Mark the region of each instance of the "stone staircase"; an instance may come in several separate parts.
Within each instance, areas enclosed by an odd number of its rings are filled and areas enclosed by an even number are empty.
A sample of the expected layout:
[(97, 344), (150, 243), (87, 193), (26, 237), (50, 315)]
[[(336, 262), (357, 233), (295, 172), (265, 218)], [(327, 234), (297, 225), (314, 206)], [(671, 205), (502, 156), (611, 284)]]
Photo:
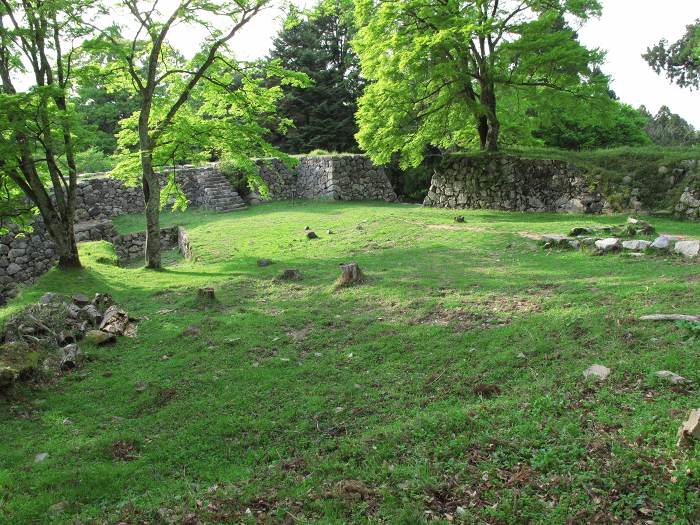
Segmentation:
[(196, 182), (200, 199), (199, 205), (206, 208), (221, 212), (226, 212), (244, 209), (246, 208), (246, 204), (240, 196), (233, 188), (224, 175), (217, 169), (210, 169), (195, 175)]

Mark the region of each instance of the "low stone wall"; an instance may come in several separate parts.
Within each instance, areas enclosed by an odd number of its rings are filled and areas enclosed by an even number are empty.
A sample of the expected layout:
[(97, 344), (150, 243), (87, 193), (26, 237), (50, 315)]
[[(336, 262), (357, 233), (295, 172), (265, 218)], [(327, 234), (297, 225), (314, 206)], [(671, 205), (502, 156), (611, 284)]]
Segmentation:
[[(112, 241), (120, 264), (139, 258), (144, 257), (146, 241), (146, 232), (142, 231), (118, 236), (114, 237)], [(160, 235), (161, 249), (166, 250), (171, 249), (179, 246), (179, 226), (174, 226), (161, 229)]]
[(340, 155), (336, 156), (300, 157), (297, 165), (290, 170), (279, 159), (259, 159), (257, 163), (261, 177), (268, 187), (270, 197), (274, 200), (307, 199), (327, 198), (338, 200), (375, 200), (394, 201), (397, 197), (383, 168), (374, 166), (365, 155)]
[(552, 160), (532, 160), (506, 156), (494, 158), (448, 157), (439, 164), (433, 176), (429, 192), (424, 202), (426, 206), (453, 208), (491, 209), (531, 212), (553, 212), (562, 211), (600, 213), (605, 209), (605, 201), (600, 193), (589, 189), (585, 180), (567, 162)]

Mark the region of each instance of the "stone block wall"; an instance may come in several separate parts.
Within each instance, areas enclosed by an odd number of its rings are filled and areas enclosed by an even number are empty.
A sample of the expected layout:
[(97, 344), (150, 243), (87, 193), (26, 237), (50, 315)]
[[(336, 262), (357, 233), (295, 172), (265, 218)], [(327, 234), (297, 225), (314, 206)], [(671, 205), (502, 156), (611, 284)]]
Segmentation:
[(297, 165), (290, 170), (279, 159), (261, 159), (257, 161), (260, 175), (268, 187), (270, 197), (275, 200), (328, 198), (338, 200), (375, 200), (394, 201), (397, 197), (383, 168), (374, 166), (365, 155), (338, 155), (336, 156), (300, 157)]
[(436, 164), (428, 194), (423, 203), (427, 206), (453, 208), (491, 209), (530, 212), (555, 212), (598, 213), (629, 211), (635, 212), (658, 211), (668, 205), (679, 218), (700, 219), (700, 163), (696, 161), (683, 161), (672, 169), (666, 166), (653, 167), (653, 178), (648, 186), (640, 186), (640, 181), (629, 175), (620, 178), (618, 182), (596, 182), (580, 168), (568, 162), (556, 160), (528, 159), (506, 155), (480, 156), (473, 157), (459, 156), (446, 157)]
[[(119, 262), (121, 264), (144, 256), (146, 241), (146, 232), (142, 231), (123, 235), (119, 235), (113, 238), (112, 242)], [(179, 246), (179, 226), (172, 226), (174, 227), (162, 228), (160, 232), (160, 240), (162, 249), (165, 250), (171, 249)]]
[(448, 157), (441, 162), (435, 170), (424, 206), (454, 208), (491, 209), (530, 212), (552, 212), (563, 211), (599, 213), (606, 207), (602, 194), (589, 189), (587, 183), (574, 168), (565, 162), (554, 160), (533, 160), (507, 156), (500, 156), (495, 158)]
[(31, 282), (51, 268), (57, 261), (54, 243), (49, 238), (40, 222), (35, 225), (33, 233), (21, 233), (18, 227), (11, 225), (9, 233), (0, 237), (0, 304), (4, 303), (4, 298), (13, 296), (17, 283)]

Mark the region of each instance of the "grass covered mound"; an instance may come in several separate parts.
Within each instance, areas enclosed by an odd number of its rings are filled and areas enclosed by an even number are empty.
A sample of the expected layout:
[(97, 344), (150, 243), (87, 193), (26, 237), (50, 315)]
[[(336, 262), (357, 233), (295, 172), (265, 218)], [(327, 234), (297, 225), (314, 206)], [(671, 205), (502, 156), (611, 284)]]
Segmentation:
[[(585, 224), (616, 225), (626, 218), (464, 211), (465, 223), (454, 223), (453, 212), (402, 205), (351, 203), (276, 203), (231, 214), (185, 213), (163, 217), (188, 228), (196, 260), (171, 259), (162, 273), (99, 263), (113, 257), (110, 244), (92, 243), (81, 246), (86, 270), (62, 273), (53, 270), (2, 311), (6, 318), (47, 293), (108, 293), (140, 321), (138, 335), (92, 351), (90, 362), (49, 385), (19, 384), (0, 400), (0, 522), (253, 523), (485, 523), (694, 522), (700, 505), (700, 444), (676, 448), (677, 429), (698, 402), (700, 344), (695, 325), (639, 322), (639, 316), (652, 313), (698, 313), (699, 264), (671, 256), (650, 258), (590, 257), (578, 252), (549, 253), (540, 249), (532, 237)], [(700, 238), (700, 225), (653, 219), (657, 232)], [(362, 286), (335, 287), (343, 263), (357, 262), (364, 275)], [(140, 217), (121, 217), (116, 224), (122, 233), (143, 229)], [(609, 368), (607, 380), (583, 377), (592, 364)], [(196, 291), (214, 287), (216, 302), (203, 308)], [(678, 385), (656, 374), (668, 370), (688, 380)], [(285, 269), (298, 269), (300, 280), (276, 280)], [(304, 226), (322, 233), (309, 241)]]

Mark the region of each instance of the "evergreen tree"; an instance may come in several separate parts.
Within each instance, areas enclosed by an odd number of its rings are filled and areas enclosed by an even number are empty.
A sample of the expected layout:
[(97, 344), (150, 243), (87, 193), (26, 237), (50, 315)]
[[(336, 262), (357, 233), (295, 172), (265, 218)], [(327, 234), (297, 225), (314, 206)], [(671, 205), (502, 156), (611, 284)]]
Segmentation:
[(653, 117), (643, 105), (639, 110), (648, 120), (645, 129), (654, 144), (662, 146), (684, 146), (696, 144), (700, 144), (700, 135), (691, 124), (690, 124), (679, 115), (674, 113), (666, 106), (662, 106), (656, 116)]
[(357, 151), (355, 113), (357, 109), (357, 101), (362, 90), (357, 57), (351, 49), (350, 42), (354, 35), (352, 20), (352, 2), (345, 0), (332, 0), (323, 2), (310, 12), (290, 11), (285, 26), (273, 43), (270, 57), (281, 61), (282, 67), (305, 73), (313, 80), (313, 86), (306, 88), (289, 89), (280, 104), (280, 114), (292, 119), (296, 127), (291, 129), (284, 136), (276, 135), (272, 141), (284, 151), (292, 153), (304, 153), (317, 149), (346, 152)]

